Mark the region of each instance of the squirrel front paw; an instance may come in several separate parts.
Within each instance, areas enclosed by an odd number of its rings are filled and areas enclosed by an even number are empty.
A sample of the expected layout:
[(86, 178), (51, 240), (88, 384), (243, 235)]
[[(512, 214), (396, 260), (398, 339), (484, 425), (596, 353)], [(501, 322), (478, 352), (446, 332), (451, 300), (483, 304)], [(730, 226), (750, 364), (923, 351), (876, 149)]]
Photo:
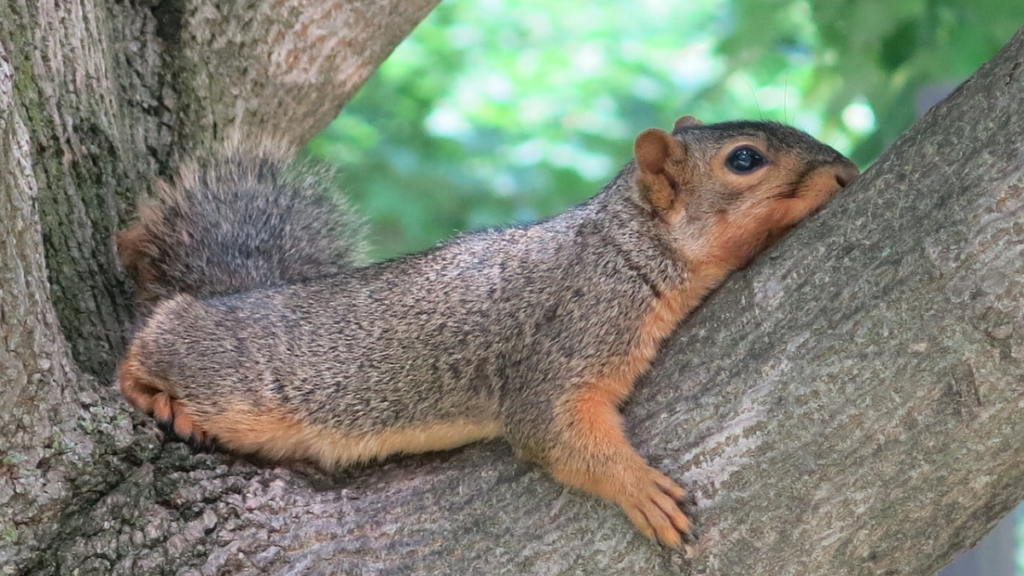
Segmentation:
[(568, 403), (561, 415), (561, 442), (551, 451), (546, 462), (557, 480), (592, 493), (619, 505), (642, 533), (670, 547), (682, 550), (689, 556), (694, 555), (696, 539), (690, 519), (684, 509), (693, 508), (687, 492), (665, 475), (648, 465), (629, 443), (623, 431), (621, 419), (614, 400), (607, 395), (583, 393)]
[(611, 497), (620, 506), (641, 532), (650, 538), (655, 539), (670, 547), (683, 550), (689, 554), (692, 545), (697, 541), (687, 510), (692, 510), (693, 502), (686, 491), (665, 475), (649, 466), (644, 465), (639, 469), (624, 472), (618, 480), (622, 488)]
[(688, 556), (694, 556), (697, 538), (687, 511), (692, 511), (693, 503), (687, 492), (662, 473), (647, 465), (635, 453), (623, 451), (619, 462), (613, 463), (604, 458), (604, 465), (596, 466), (584, 464), (579, 466), (553, 466), (552, 472), (559, 481), (582, 489), (617, 503), (643, 534), (672, 548), (681, 550)]

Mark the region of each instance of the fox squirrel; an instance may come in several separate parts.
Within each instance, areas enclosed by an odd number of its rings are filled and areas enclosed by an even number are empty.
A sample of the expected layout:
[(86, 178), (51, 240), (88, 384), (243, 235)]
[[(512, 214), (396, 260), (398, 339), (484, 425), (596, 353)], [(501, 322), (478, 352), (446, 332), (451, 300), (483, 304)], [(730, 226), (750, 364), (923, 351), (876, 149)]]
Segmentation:
[(467, 234), (424, 253), (368, 265), (358, 263), (359, 241), (341, 235), (359, 224), (331, 201), (322, 178), (288, 166), (288, 155), (269, 148), (209, 155), (186, 165), (175, 183), (158, 185), (156, 198), (141, 206), (137, 224), (116, 237), (119, 254), (150, 310), (118, 370), (119, 386), (128, 401), (187, 442), (275, 459), (307, 459), (329, 468), (395, 454), (440, 450), (501, 436), (510, 442), (518, 456), (541, 464), (559, 481), (618, 503), (642, 533), (676, 549), (693, 542), (685, 489), (645, 463), (625, 437), (618, 407), (650, 365), (665, 337), (711, 290), (857, 177), (857, 168), (834, 149), (793, 128), (770, 122), (739, 121), (707, 125), (684, 115), (671, 133), (650, 128), (635, 139), (635, 157), (597, 196), (563, 214), (537, 224)]

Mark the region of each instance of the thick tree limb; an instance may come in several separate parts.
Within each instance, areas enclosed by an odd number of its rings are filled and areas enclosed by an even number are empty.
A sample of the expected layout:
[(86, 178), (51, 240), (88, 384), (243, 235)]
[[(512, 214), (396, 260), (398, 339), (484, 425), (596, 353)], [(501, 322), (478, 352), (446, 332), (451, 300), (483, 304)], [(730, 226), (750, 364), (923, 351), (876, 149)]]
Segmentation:
[[(489, 443), (446, 454), (401, 459), (332, 479), (258, 467), (221, 455), (190, 456), (181, 444), (158, 445), (147, 421), (133, 433), (116, 397), (75, 377), (49, 313), (35, 233), (28, 188), (16, 182), (19, 166), (0, 156), (0, 199), (23, 213), (1, 229), (23, 236), (0, 265), (5, 285), (25, 269), (26, 286), (0, 295), (2, 310), (18, 310), (38, 348), (20, 345), (3, 360), (16, 368), (14, 380), (4, 373), (0, 396), (15, 399), (24, 421), (0, 420), (0, 451), (13, 439), (34, 460), (0, 464), (0, 564), (17, 572), (107, 574), (403, 574), (930, 574), (983, 534), (1024, 495), (1024, 227), (1024, 33), (1019, 33), (1003, 52), (896, 145), (865, 178), (749, 270), (737, 276), (688, 322), (625, 412), (638, 448), (659, 468), (689, 485), (699, 499), (706, 552), (691, 564), (643, 539), (614, 507), (562, 488), (535, 468), (513, 461), (504, 444)], [(0, 151), (26, 158), (18, 117), (39, 154), (31, 159), (41, 195), (86, 197), (75, 151), (103, 161), (94, 173), (128, 178), (120, 160), (134, 139), (95, 119), (106, 117), (126, 131), (130, 112), (77, 112), (63, 86), (53, 55), (31, 64), (21, 52), (13, 73), (33, 75), (12, 93), (10, 75), (0, 72)], [(159, 153), (143, 146), (141, 172), (168, 160), (173, 149), (216, 138), (223, 126), (267, 120), (250, 111), (274, 106), (276, 88), (256, 91), (254, 108), (209, 78), (185, 39), (173, 75), (191, 76), (197, 96), (159, 92), (157, 117), (170, 128), (130, 132), (159, 145)], [(148, 17), (129, 6), (110, 6), (90, 25), (94, 5), (54, 20), (69, 26), (65, 32), (123, 29), (123, 38), (147, 38), (155, 55), (167, 14)], [(93, 93), (99, 86), (79, 85), (73, 97), (119, 107), (148, 90), (116, 75), (114, 96)], [(32, 10), (20, 3), (14, 20), (0, 4), (0, 45), (11, 52), (12, 22), (41, 23), (45, 2)], [(90, 118), (100, 134), (116, 134), (106, 148), (46, 146), (71, 142)], [(210, 8), (189, 4), (181, 39), (197, 37)], [(73, 243), (52, 251), (50, 276), (72, 284), (71, 273), (51, 266)], [(76, 446), (47, 450), (49, 438), (81, 440)], [(91, 207), (67, 222), (82, 224), (104, 211)], [(164, 78), (140, 55), (141, 78)], [(114, 60), (114, 41), (92, 48)], [(41, 439), (32, 433), (48, 426), (61, 432)], [(96, 294), (96, 277), (82, 273)], [(4, 344), (12, 342), (5, 315)]]
[(198, 79), (184, 95), (190, 101), (179, 109), (183, 116), (174, 123), (182, 130), (186, 152), (212, 137), (222, 139), (231, 132), (272, 134), (303, 145), (335, 117), (340, 109), (392, 51), (440, 0), (252, 0), (244, 2), (218, 3), (190, 2), (179, 18), (158, 16), (158, 34), (172, 46), (182, 83)]

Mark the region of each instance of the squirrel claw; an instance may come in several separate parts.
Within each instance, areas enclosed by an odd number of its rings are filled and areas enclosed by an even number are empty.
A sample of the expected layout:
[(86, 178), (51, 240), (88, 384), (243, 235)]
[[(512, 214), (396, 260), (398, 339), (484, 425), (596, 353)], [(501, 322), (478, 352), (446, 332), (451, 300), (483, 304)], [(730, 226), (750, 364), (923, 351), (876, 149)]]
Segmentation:
[(173, 423), (169, 421), (156, 420), (156, 424), (158, 429), (167, 437), (174, 437)]
[(193, 454), (212, 453), (216, 451), (218, 446), (215, 440), (204, 435), (203, 437), (199, 438), (192, 436), (184, 440), (191, 448)]
[(194, 454), (205, 453), (212, 453), (218, 450), (218, 441), (209, 434), (195, 427), (191, 436), (184, 440), (192, 449)]
[[(695, 518), (697, 510), (696, 500), (691, 493), (688, 492), (684, 498), (677, 500), (677, 502), (684, 515), (692, 520)], [(693, 542), (696, 542), (700, 536), (695, 526), (691, 525), (691, 531), (685, 534), (684, 541), (688, 539)]]

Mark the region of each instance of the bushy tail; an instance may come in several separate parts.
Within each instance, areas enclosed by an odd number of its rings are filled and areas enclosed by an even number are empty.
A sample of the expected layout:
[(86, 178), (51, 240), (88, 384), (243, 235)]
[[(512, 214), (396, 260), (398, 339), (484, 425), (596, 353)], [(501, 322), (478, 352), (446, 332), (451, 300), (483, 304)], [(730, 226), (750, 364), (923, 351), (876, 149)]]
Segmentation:
[(124, 267), (136, 283), (141, 301), (152, 303), (183, 293), (202, 298), (229, 294), (332, 275), (356, 264), (362, 249), (361, 222), (331, 189), (331, 172), (304, 162), (291, 162), (289, 152), (276, 152), (264, 143), (248, 150), (236, 144), (227, 150), (186, 162), (173, 182), (158, 182), (155, 197), (141, 202), (137, 223), (116, 237), (116, 245)]

